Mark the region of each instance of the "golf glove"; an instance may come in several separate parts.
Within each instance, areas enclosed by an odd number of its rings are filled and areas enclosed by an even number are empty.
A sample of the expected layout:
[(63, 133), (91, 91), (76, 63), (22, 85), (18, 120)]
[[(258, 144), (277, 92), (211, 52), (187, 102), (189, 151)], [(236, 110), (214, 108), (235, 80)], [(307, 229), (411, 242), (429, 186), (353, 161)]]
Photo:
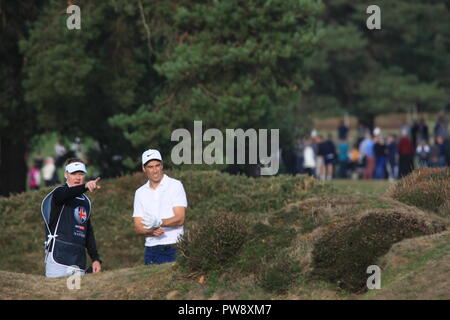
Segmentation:
[(142, 224), (143, 222), (144, 228), (144, 229), (148, 229), (157, 228), (161, 226), (162, 222), (162, 220), (152, 215), (143, 219)]

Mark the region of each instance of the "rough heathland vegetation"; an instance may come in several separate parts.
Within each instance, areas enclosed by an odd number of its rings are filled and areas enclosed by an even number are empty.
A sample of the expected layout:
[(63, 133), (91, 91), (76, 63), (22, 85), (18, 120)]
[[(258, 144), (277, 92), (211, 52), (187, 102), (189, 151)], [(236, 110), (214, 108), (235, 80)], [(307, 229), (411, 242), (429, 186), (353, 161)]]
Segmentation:
[[(180, 252), (177, 263), (154, 267), (142, 267), (143, 239), (134, 234), (131, 219), (134, 190), (145, 182), (144, 176), (138, 174), (104, 182), (101, 191), (92, 196), (94, 212), (93, 219), (99, 249), (105, 262), (103, 274), (85, 276), (84, 281), (94, 287), (75, 293), (68, 293), (63, 280), (48, 280), (43, 277), (42, 248), (44, 231), (39, 210), (40, 201), (50, 189), (0, 199), (1, 228), (0, 247), (0, 283), (3, 293), (0, 298), (41, 298), (55, 286), (60, 295), (49, 294), (48, 298), (99, 298), (126, 299), (217, 298), (230, 299), (311, 298), (315, 299), (368, 297), (383, 298), (383, 289), (376, 293), (369, 292), (364, 295), (367, 265), (378, 264), (388, 272), (389, 298), (407, 298), (400, 287), (405, 287), (401, 279), (403, 271), (418, 267), (413, 256), (407, 267), (396, 267), (396, 259), (392, 259), (392, 246), (399, 249), (404, 241), (427, 239), (421, 235), (445, 235), (450, 220), (441, 203), (436, 210), (423, 211), (404, 200), (403, 195), (411, 191), (402, 180), (390, 190), (400, 202), (391, 198), (374, 194), (359, 193), (301, 176), (282, 176), (256, 179), (204, 171), (175, 171), (168, 174), (183, 181), (189, 200), (185, 236), (180, 244)], [(427, 241), (426, 249), (416, 253), (417, 261), (424, 260), (436, 266), (445, 264), (449, 249), (442, 241)], [(435, 170), (431, 188), (448, 190), (447, 173)], [(434, 277), (449, 279), (447, 270), (443, 267), (442, 272), (448, 277), (427, 272), (429, 279), (422, 279), (417, 287), (423, 288)], [(428, 293), (424, 298), (450, 298), (444, 290), (434, 297), (429, 291), (421, 290)], [(28, 292), (16, 288), (19, 284), (30, 283)]]
[(450, 217), (450, 167), (438, 168), (433, 169), (425, 167), (423, 168), (419, 168), (399, 182), (390, 192), (391, 197), (400, 201), (417, 207), (426, 210), (432, 211), (444, 217)]

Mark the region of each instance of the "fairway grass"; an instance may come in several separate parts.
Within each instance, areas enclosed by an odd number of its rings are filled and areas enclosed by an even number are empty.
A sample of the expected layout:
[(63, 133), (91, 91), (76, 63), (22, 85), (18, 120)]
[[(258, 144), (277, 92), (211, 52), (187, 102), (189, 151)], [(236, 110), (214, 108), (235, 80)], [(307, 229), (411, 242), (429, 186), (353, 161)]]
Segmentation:
[(330, 182), (330, 184), (340, 191), (358, 194), (367, 194), (377, 196), (381, 196), (386, 194), (389, 189), (394, 183), (387, 180), (363, 180), (341, 179), (335, 179)]

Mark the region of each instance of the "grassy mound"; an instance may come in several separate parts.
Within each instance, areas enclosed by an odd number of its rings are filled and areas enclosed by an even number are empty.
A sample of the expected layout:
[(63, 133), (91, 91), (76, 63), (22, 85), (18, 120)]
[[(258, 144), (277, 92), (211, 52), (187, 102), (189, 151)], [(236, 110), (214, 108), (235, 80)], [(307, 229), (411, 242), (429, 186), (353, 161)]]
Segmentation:
[(398, 182), (390, 191), (389, 195), (393, 198), (404, 203), (415, 206), (422, 209), (433, 211), (443, 216), (450, 217), (450, 167), (445, 167), (443, 168), (419, 168)]
[(355, 218), (345, 222), (330, 226), (316, 242), (312, 254), (313, 274), (322, 279), (338, 284), (341, 288), (354, 292), (365, 291), (368, 276), (366, 272), (368, 266), (376, 264), (377, 259), (388, 251), (393, 244), (402, 240), (408, 238), (440, 232), (445, 229), (445, 225), (418, 214), (403, 210), (371, 210), (361, 214)]
[[(188, 198), (189, 206), (186, 217), (185, 236), (181, 242), (177, 263), (164, 266), (143, 266), (144, 238), (135, 234), (131, 217), (135, 190), (147, 181), (142, 173), (104, 181), (100, 191), (89, 195), (93, 204), (92, 220), (100, 253), (104, 261), (102, 273), (84, 277), (89, 287), (75, 293), (66, 292), (64, 280), (44, 279), (43, 274), (43, 253), (44, 227), (40, 211), (40, 202), (51, 188), (0, 199), (0, 226), (3, 231), (0, 235), (0, 271), (0, 286), (0, 298), (46, 298), (48, 293), (51, 297), (109, 299), (218, 299), (338, 299), (359, 298), (348, 291), (362, 293), (368, 277), (367, 266), (380, 263), (379, 258), (387, 253), (394, 244), (404, 239), (439, 232), (449, 225), (448, 215), (436, 216), (432, 211), (424, 212), (412, 206), (383, 196), (383, 187), (378, 181), (371, 192), (372, 185), (366, 181), (345, 184), (323, 183), (304, 176), (281, 176), (256, 179), (210, 171), (173, 171), (166, 174), (183, 182)], [(403, 287), (401, 270), (393, 276), (389, 287), (394, 293), (398, 285)], [(428, 262), (444, 263), (446, 254), (432, 257)], [(393, 263), (386, 263), (387, 270), (393, 270)], [(441, 213), (446, 204), (441, 204), (436, 212)], [(364, 186), (364, 192), (357, 192), (359, 186)], [(433, 181), (443, 181), (440, 174)], [(427, 277), (436, 277), (428, 272)]]

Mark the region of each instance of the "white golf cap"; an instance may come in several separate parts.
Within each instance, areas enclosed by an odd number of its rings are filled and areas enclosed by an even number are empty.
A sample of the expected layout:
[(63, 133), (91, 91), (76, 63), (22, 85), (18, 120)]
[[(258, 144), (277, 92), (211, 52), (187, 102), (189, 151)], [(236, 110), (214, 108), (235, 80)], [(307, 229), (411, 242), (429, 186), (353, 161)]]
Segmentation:
[(159, 151), (154, 149), (149, 149), (142, 154), (142, 165), (143, 165), (149, 161), (152, 160), (157, 160), (162, 161), (162, 159), (161, 155)]
[(87, 173), (86, 167), (83, 163), (79, 162), (74, 162), (69, 164), (65, 167), (65, 171), (70, 172), (68, 173), (73, 173), (79, 171), (83, 171), (81, 172)]

